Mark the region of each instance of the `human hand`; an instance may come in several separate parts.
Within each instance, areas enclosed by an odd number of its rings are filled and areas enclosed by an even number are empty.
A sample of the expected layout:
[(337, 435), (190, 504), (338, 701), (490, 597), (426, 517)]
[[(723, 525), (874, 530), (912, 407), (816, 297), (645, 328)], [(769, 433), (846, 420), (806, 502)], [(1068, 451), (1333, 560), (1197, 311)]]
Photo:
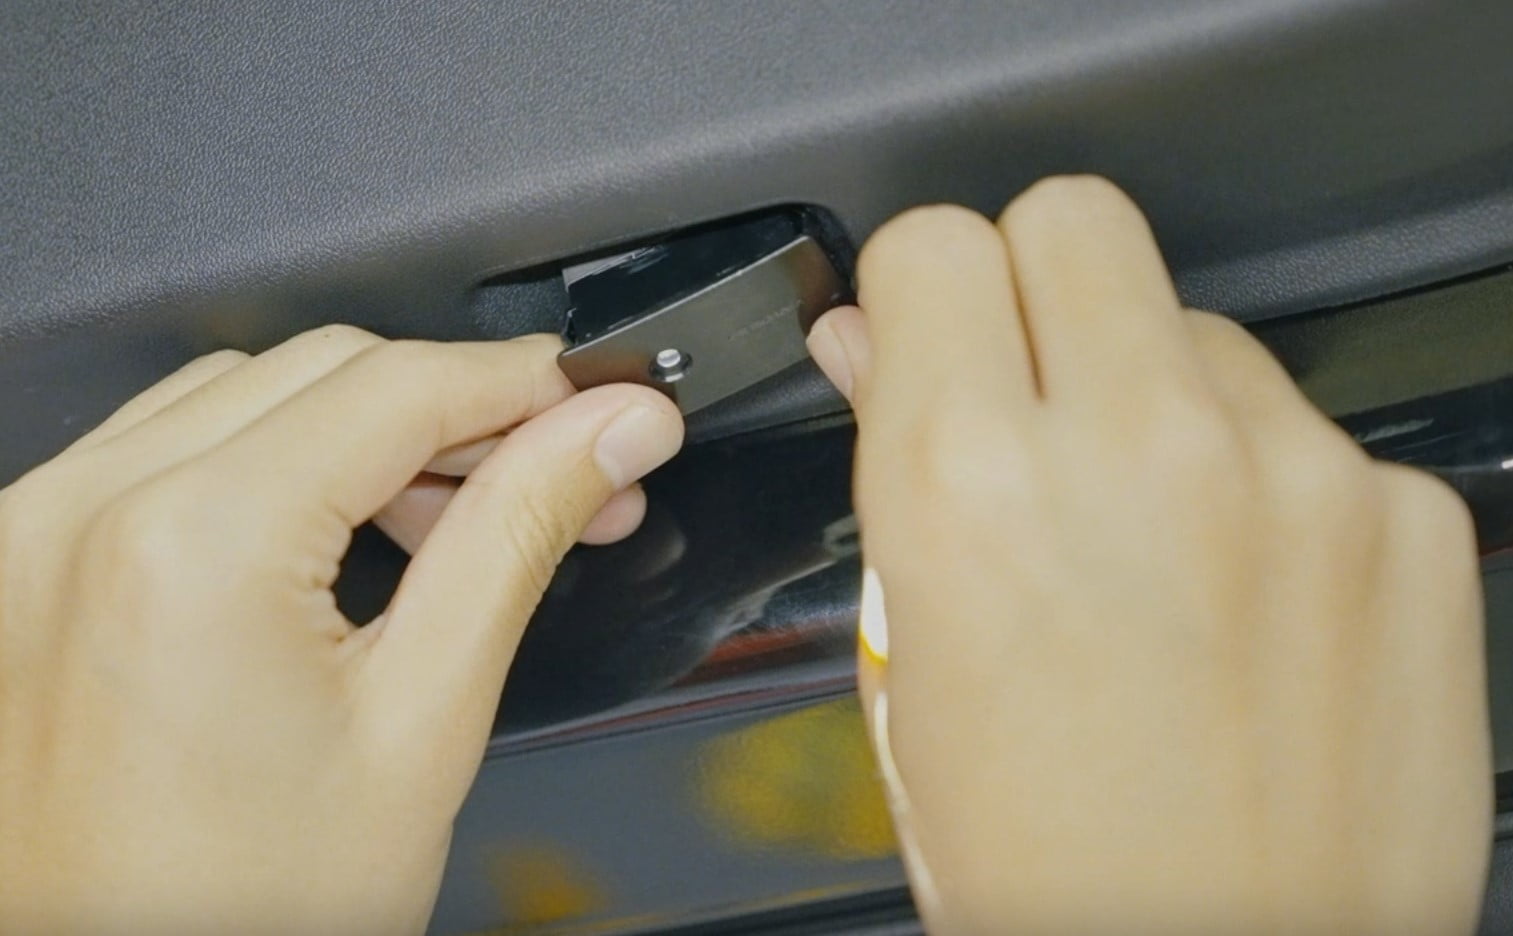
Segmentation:
[[(0, 931), (27, 932), (421, 933), (434, 902), (456, 813), (480, 763), (503, 681), (521, 632), (559, 560), (576, 538), (611, 540), (635, 527), (644, 503), (631, 483), (674, 453), (683, 439), (680, 415), (665, 397), (647, 388), (616, 386), (575, 393), (555, 365), (556, 339), (539, 337), (487, 345), (388, 342), (348, 327), (305, 334), (254, 359), (228, 351), (200, 359), (139, 397), (63, 454), (0, 494)], [(330, 589), (353, 527), (377, 513), (415, 555), (387, 612), (359, 630), (337, 612)], [(434, 471), (472, 472), (459, 489), (418, 474), (429, 464)]]
[(822, 318), (809, 339), (816, 358), (854, 403), (859, 430), (856, 499), (869, 582), (863, 601), (862, 690), (916, 895), (930, 930), (941, 933), (1470, 933), (1475, 927), (1489, 850), (1492, 797), (1478, 570), (1469, 515), (1454, 493), (1427, 474), (1373, 461), (1307, 402), (1271, 356), (1241, 328), (1218, 316), (1182, 310), (1147, 223), (1124, 195), (1099, 178), (1043, 181), (1010, 205), (996, 226), (963, 208), (935, 207), (908, 212), (878, 231), (859, 258), (860, 303)]

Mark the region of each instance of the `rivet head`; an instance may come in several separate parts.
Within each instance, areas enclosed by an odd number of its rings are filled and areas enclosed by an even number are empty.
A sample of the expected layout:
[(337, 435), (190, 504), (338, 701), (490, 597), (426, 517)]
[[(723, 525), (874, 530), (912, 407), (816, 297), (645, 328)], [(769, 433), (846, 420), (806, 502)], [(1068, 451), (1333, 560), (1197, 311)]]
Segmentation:
[(672, 383), (685, 376), (691, 364), (691, 357), (678, 348), (666, 348), (656, 353), (650, 368), (650, 373), (653, 379), (666, 383)]

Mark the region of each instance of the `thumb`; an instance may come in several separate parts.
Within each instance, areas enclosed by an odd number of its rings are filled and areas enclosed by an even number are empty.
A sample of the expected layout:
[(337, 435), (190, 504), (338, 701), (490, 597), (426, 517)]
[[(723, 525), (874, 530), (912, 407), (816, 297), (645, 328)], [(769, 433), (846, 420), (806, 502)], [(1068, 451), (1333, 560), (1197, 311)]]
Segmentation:
[(865, 388), (870, 383), (872, 367), (871, 344), (866, 320), (861, 309), (855, 306), (841, 306), (827, 312), (814, 323), (805, 342), (815, 362), (836, 388), (853, 406), (857, 406)]
[[(523, 631), (559, 562), (610, 498), (674, 455), (682, 443), (684, 425), (674, 403), (653, 389), (615, 384), (588, 390), (561, 402), (513, 430), (463, 483), (408, 567), (363, 666), (362, 683), (376, 702), (384, 732), (428, 746), (453, 741), (472, 754), (481, 755), (505, 677)], [(457, 732), (465, 735), (451, 740), (441, 735)]]

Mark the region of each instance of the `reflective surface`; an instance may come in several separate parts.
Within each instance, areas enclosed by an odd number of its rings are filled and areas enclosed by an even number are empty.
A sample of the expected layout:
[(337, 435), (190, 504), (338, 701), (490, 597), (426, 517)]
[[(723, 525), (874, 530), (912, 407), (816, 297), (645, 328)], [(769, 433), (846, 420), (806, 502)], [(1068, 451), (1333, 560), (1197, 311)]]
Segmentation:
[(606, 729), (606, 711), (613, 710), (613, 724), (685, 712), (702, 717), (733, 703), (742, 707), (845, 691), (850, 686), (858, 543), (849, 500), (851, 428), (842, 425), (781, 436), (711, 444), (690, 450), (647, 482), (648, 518), (639, 531), (621, 544), (577, 550), (567, 558), (526, 634), (501, 707), (496, 748)]
[(648, 482), (649, 520), (632, 538), (616, 546), (577, 550), (565, 564), (525, 639), (509, 683), (489, 759), (458, 826), (451, 865), (434, 927), (439, 932), (499, 931), (588, 933), (650, 930), (813, 901), (884, 895), (895, 901), (904, 881), (852, 688), (859, 563), (849, 498), (852, 427), (809, 425), (803, 431), (705, 446), (689, 451)]

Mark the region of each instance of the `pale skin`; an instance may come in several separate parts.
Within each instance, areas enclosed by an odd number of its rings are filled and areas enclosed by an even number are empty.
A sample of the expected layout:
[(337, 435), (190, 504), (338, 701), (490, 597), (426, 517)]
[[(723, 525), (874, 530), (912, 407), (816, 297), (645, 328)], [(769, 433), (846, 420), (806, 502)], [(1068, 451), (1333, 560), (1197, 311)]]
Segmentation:
[[(830, 312), (810, 336), (815, 358), (854, 404), (859, 427), (856, 497), (866, 563), (886, 604), (886, 649), (876, 628), (860, 655), (861, 687), (921, 911), (932, 933), (1471, 933), (1487, 864), (1492, 802), (1479, 583), (1469, 518), (1454, 494), (1426, 475), (1373, 462), (1310, 406), (1261, 347), (1221, 318), (1182, 309), (1143, 217), (1105, 181), (1064, 177), (1036, 185), (994, 223), (958, 207), (917, 208), (881, 228), (861, 254), (859, 307)], [(0, 496), (0, 929), (9, 932), (422, 932), (434, 902), (454, 819), (477, 769), (513, 649), (556, 564), (575, 541), (608, 542), (632, 531), (645, 508), (636, 480), (675, 453), (683, 437), (677, 410), (654, 390), (616, 385), (575, 394), (555, 367), (553, 338), (465, 346), (388, 341), (344, 327), (307, 334), (254, 358), (226, 351), (189, 364)], [(336, 611), (329, 589), (352, 527), (373, 517), (415, 556), (392, 605), (374, 626), (356, 628)]]

